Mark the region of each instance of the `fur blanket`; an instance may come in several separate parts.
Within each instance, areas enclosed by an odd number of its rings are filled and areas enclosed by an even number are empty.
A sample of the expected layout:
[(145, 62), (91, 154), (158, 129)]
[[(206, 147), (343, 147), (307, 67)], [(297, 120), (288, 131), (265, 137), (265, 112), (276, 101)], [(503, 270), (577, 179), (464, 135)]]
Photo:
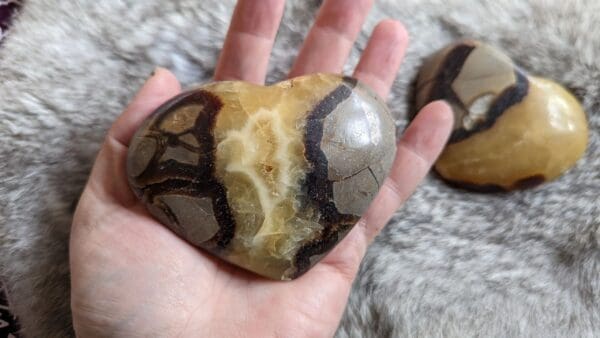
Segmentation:
[[(468, 37), (484, 40), (501, 48), (532, 73), (550, 77), (566, 85), (582, 100), (588, 113), (591, 136), (586, 156), (571, 170), (557, 180), (532, 190), (501, 194), (475, 194), (449, 188), (432, 175), (397, 214), (370, 249), (362, 265), (338, 333), (340, 337), (446, 336), (451, 337), (492, 336), (580, 337), (600, 335), (600, 61), (600, 2), (593, 0), (498, 1), (380, 0), (371, 14), (348, 62), (348, 72), (355, 63), (373, 26), (380, 18), (391, 17), (403, 21), (411, 34), (411, 44), (389, 102), (400, 128), (405, 127), (410, 108), (411, 85), (424, 57), (457, 38)], [(0, 50), (0, 270), (26, 335), (33, 337), (62, 337), (72, 335), (69, 310), (68, 240), (72, 211), (106, 129), (157, 64), (172, 69), (185, 85), (210, 80), (234, 4), (232, 0), (179, 0), (175, 1), (91, 0), (66, 1), (28, 0)], [(321, 1), (289, 0), (274, 51), (268, 79), (271, 83), (284, 77)]]

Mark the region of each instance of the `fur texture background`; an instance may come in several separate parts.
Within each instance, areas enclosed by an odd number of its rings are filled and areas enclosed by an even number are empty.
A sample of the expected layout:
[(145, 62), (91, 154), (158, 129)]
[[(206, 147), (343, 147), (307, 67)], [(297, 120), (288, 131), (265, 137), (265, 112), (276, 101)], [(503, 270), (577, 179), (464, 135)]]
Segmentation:
[[(585, 337), (600, 336), (600, 44), (600, 2), (593, 0), (501, 1), (381, 0), (372, 12), (348, 63), (348, 72), (356, 62), (370, 31), (379, 18), (390, 17), (403, 21), (411, 34), (411, 45), (389, 102), (400, 128), (404, 128), (410, 108), (411, 84), (424, 57), (461, 36), (481, 39), (501, 47), (529, 72), (553, 78), (570, 88), (583, 102), (588, 113), (591, 135), (587, 153), (577, 166), (558, 180), (529, 191), (486, 195), (453, 190), (431, 175), (372, 245), (363, 263), (338, 333), (340, 337), (436, 336), (463, 337), (480, 336)], [(184, 84), (210, 80), (233, 7), (233, 0), (179, 0), (175, 1), (91, 0), (64, 1), (27, 0), (0, 52), (0, 268), (26, 335), (33, 337), (71, 336), (69, 306), (68, 238), (72, 211), (107, 127), (157, 64), (172, 69)], [(289, 1), (274, 51), (268, 79), (272, 82), (284, 78), (321, 1)]]

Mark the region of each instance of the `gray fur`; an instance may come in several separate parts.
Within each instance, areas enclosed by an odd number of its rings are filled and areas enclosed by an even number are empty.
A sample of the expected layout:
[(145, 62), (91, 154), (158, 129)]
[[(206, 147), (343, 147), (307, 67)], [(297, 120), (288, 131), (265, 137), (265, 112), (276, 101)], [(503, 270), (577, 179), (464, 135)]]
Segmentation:
[[(409, 111), (411, 84), (424, 57), (458, 37), (477, 37), (500, 47), (531, 72), (553, 78), (571, 88), (583, 102), (589, 115), (591, 135), (588, 151), (575, 168), (556, 181), (532, 190), (498, 195), (481, 195), (450, 189), (432, 175), (398, 213), (370, 249), (364, 261), (338, 332), (339, 337), (433, 337), (514, 336), (537, 337), (600, 337), (600, 87), (600, 2), (593, 0), (500, 1), (382, 0), (371, 14), (348, 63), (348, 72), (355, 63), (375, 22), (386, 16), (403, 20), (411, 34), (411, 44), (389, 104), (402, 129)], [(28, 0), (0, 51), (0, 232), (0, 274), (5, 278), (15, 309), (29, 337), (59, 337), (72, 335), (69, 312), (68, 239), (72, 210), (106, 129), (156, 64), (172, 69), (184, 84), (209, 81), (232, 11), (233, 0), (66, 1)], [(271, 82), (281, 79), (287, 72), (320, 1), (289, 1), (268, 74)]]

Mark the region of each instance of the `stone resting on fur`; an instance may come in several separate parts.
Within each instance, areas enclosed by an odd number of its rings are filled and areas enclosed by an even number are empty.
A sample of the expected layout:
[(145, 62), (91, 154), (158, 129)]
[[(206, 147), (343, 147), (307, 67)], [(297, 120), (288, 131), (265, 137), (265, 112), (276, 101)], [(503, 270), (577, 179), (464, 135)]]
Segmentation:
[[(485, 41), (502, 49), (525, 69), (564, 84), (582, 101), (588, 115), (590, 138), (586, 154), (575, 167), (557, 180), (534, 189), (500, 194), (478, 194), (449, 188), (432, 174), (396, 215), (367, 252), (338, 331), (339, 337), (464, 336), (593, 336), (600, 333), (600, 61), (600, 2), (592, 0), (560, 1), (456, 1), (380, 0), (372, 11), (347, 65), (354, 65), (374, 24), (385, 16), (401, 20), (410, 32), (411, 43), (388, 104), (401, 130), (411, 112), (412, 83), (424, 58), (448, 43), (466, 37)], [(229, 22), (234, 0), (120, 1), (71, 1), (27, 0), (0, 50), (0, 235), (0, 273), (27, 337), (60, 337), (73, 335), (70, 321), (68, 243), (72, 211), (107, 127), (157, 64), (172, 69), (184, 85), (209, 82)], [(268, 83), (283, 79), (321, 1), (288, 1), (272, 57)]]

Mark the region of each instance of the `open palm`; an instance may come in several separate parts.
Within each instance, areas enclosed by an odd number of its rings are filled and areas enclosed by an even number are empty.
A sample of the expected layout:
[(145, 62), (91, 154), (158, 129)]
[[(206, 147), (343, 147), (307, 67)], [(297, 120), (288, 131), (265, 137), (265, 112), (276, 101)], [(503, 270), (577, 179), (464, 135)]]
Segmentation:
[[(76, 211), (71, 234), (70, 252), (72, 283), (71, 302), (76, 333), (81, 336), (119, 336), (294, 337), (333, 336), (347, 301), (351, 285), (367, 246), (425, 175), (446, 141), (452, 122), (450, 110), (444, 103), (433, 103), (423, 109), (399, 141), (397, 154), (390, 174), (369, 209), (358, 224), (336, 248), (312, 269), (298, 279), (288, 282), (270, 281), (224, 263), (187, 243), (150, 217), (129, 189), (124, 171), (128, 142), (143, 119), (162, 103), (180, 92), (180, 84), (170, 72), (159, 67), (108, 132)], [(254, 1), (242, 0), (237, 5), (215, 74), (215, 80), (241, 80), (263, 84), (269, 56), (284, 6), (283, 0)], [(372, 1), (368, 0), (354, 1), (327, 0), (323, 5), (290, 73), (290, 77), (316, 72), (340, 73)], [(353, 76), (370, 86), (383, 97), (387, 95), (401, 62), (407, 42), (407, 34), (400, 23), (387, 19), (376, 26)]]

